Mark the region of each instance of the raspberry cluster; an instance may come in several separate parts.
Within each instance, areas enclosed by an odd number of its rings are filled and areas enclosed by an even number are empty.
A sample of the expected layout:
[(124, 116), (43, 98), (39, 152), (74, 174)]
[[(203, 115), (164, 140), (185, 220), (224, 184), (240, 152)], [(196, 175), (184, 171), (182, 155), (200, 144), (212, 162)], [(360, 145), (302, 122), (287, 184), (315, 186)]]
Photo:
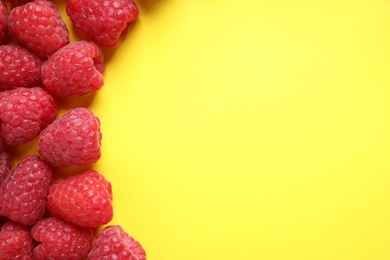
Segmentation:
[[(112, 190), (111, 184), (104, 175), (91, 168), (100, 159), (102, 134), (100, 128), (100, 120), (89, 108), (80, 106), (69, 109), (60, 115), (59, 97), (71, 98), (96, 93), (104, 84), (104, 48), (117, 48), (128, 31), (138, 18), (139, 12), (134, 0), (68, 0), (66, 8), (66, 13), (74, 24), (89, 40), (70, 42), (68, 28), (55, 4), (47, 0), (0, 0), (0, 259), (119, 259), (146, 260), (146, 254), (140, 243), (123, 230), (121, 226), (108, 224), (113, 219)], [(37, 154), (27, 155), (18, 162), (13, 160), (11, 147), (37, 141)], [(76, 166), (88, 167), (88, 169), (63, 178), (57, 173), (63, 168)]]

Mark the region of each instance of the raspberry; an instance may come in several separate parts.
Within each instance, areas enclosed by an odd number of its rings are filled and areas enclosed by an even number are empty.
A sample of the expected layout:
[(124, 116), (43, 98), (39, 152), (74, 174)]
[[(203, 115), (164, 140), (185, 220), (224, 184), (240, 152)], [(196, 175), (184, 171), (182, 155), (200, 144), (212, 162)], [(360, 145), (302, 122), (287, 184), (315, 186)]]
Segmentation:
[(43, 216), (47, 202), (47, 196), (49, 192), (49, 188), (53, 181), (53, 173), (50, 167), (41, 159), (37, 156), (33, 155), (31, 156), (27, 156), (19, 163), (17, 165), (10, 175), (9, 174), (0, 187), (0, 215), (5, 216), (14, 221), (26, 225), (32, 225)]
[(58, 10), (54, 3), (46, 0), (36, 0), (14, 8), (10, 12), (8, 23), (9, 29), (15, 38), (30, 49), (40, 57), (47, 58), (59, 49), (69, 43), (69, 34), (65, 23), (62, 19)]
[(93, 234), (91, 229), (79, 227), (53, 217), (49, 217), (38, 221), (31, 229), (31, 234), (34, 239), (41, 243), (33, 249), (35, 259), (62, 259), (73, 260), (83, 259), (88, 255), (93, 239)]
[(118, 259), (141, 260), (146, 260), (146, 254), (140, 243), (124, 231), (122, 227), (118, 225), (105, 227), (97, 236), (93, 243), (90, 251), (88, 257), (89, 260), (110, 259)]
[(26, 49), (20, 46), (14, 45), (4, 45), (0, 47), (0, 89), (10, 89), (18, 87), (31, 87), (35, 85), (39, 82), (40, 78), (40, 73), (41, 65), (40, 60), (37, 56)]
[(16, 222), (11, 221), (7, 221), (7, 222), (3, 224), (2, 229), (3, 230), (12, 231), (17, 230), (21, 230), (28, 231), (27, 227), (26, 226)]
[(137, 20), (139, 13), (137, 6), (133, 0), (98, 0), (94, 1), (86, 0), (69, 0), (66, 7), (66, 11), (68, 15), (77, 28), (78, 28), (94, 40), (98, 44), (110, 48), (115, 48), (121, 43), (122, 39), (127, 32), (130, 24), (131, 25)]
[(41, 72), (42, 76), (42, 81), (45, 86), (55, 94), (62, 97), (73, 96), (79, 96), (93, 93), (100, 89), (103, 85), (104, 81), (102, 73), (104, 72), (104, 57), (100, 48), (94, 43), (86, 41), (80, 41), (71, 43), (54, 53), (42, 66)]
[(0, 44), (3, 43), (6, 38), (8, 25), (8, 17), (7, 8), (5, 4), (1, 1), (0, 2)]
[(7, 151), (2, 151), (4, 152), (0, 152), (0, 186), (9, 174), (10, 174), (11, 170), (12, 162), (12, 158), (11, 154)]
[(16, 145), (26, 143), (37, 137), (42, 130), (48, 125), (53, 122), (57, 114), (57, 106), (53, 97), (40, 87), (26, 88), (20, 88), (4, 91), (0, 93), (0, 114), (1, 124), (0, 135), (7, 144)]
[(82, 227), (96, 227), (109, 222), (113, 218), (112, 197), (112, 193), (111, 184), (99, 173), (93, 170), (89, 170), (76, 175), (70, 176), (62, 180), (55, 182), (50, 189), (48, 197), (48, 209), (53, 216)]
[(86, 108), (80, 107), (78, 108), (71, 109), (41, 132), (38, 141), (38, 153), (48, 161), (52, 165), (56, 167), (83, 166), (88, 166), (99, 160), (101, 155), (101, 143), (102, 135), (100, 129), (100, 120), (94, 115), (92, 111)]
[(6, 222), (3, 226), (0, 232), (0, 260), (13, 259), (33, 259), (33, 247), (34, 247), (32, 238), (29, 232), (25, 228), (18, 224), (11, 222)]

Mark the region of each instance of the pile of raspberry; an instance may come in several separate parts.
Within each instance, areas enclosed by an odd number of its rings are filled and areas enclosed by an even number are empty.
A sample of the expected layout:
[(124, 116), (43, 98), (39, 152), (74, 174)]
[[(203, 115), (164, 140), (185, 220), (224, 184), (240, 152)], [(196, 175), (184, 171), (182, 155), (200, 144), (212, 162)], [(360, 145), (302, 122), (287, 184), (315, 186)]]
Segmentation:
[[(60, 115), (59, 99), (95, 94), (104, 84), (104, 49), (118, 48), (130, 27), (138, 20), (139, 11), (133, 0), (67, 0), (66, 5), (66, 12), (73, 24), (88, 40), (70, 42), (68, 28), (55, 4), (47, 0), (8, 0), (4, 2), (0, 1), (0, 259), (119, 259), (146, 260), (146, 254), (140, 243), (133, 238), (119, 225), (109, 225), (113, 218), (112, 191), (111, 183), (100, 173), (93, 169), (93, 164), (100, 160), (102, 136), (99, 119), (88, 107), (77, 107), (69, 109)], [(12, 147), (37, 141), (37, 153), (26, 156), (17, 162), (13, 160)], [(68, 167), (87, 169), (62, 178), (57, 172)]]

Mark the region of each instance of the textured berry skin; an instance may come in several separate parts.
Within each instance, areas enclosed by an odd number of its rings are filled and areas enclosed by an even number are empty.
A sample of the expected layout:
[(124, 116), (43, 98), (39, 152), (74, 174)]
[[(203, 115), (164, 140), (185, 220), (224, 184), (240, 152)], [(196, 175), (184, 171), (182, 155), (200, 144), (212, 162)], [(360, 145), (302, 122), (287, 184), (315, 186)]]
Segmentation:
[(24, 48), (20, 46), (11, 44), (0, 46), (0, 88), (4, 90), (19, 87), (32, 87), (39, 83), (40, 78), (40, 74), (41, 64), (40, 59), (35, 54)]
[(98, 234), (93, 243), (88, 258), (90, 260), (113, 259), (142, 260), (146, 260), (146, 254), (140, 243), (123, 230), (122, 226), (116, 225), (114, 226), (107, 226)]
[(93, 234), (91, 229), (79, 227), (53, 217), (49, 217), (38, 221), (31, 229), (31, 234), (34, 239), (41, 243), (33, 249), (35, 259), (39, 260), (42, 259), (59, 259), (76, 260), (83, 259), (88, 255), (93, 239)]
[(104, 83), (103, 74), (105, 67), (103, 54), (100, 48), (94, 43), (87, 41), (72, 42), (55, 53), (42, 65), (41, 71), (43, 84), (56, 95), (61, 97), (74, 96), (80, 96), (93, 93), (100, 89)]
[(7, 151), (2, 151), (4, 152), (0, 152), (0, 186), (9, 174), (10, 174), (11, 170), (12, 162), (12, 158), (11, 154)]
[(12, 222), (6, 222), (3, 226), (0, 232), (0, 260), (13, 259), (23, 259), (28, 260), (33, 259), (33, 241), (31, 236), (27, 229), (19, 224)]
[(59, 49), (69, 43), (69, 34), (65, 23), (62, 19), (58, 10), (54, 3), (46, 0), (36, 0), (14, 8), (11, 10), (8, 21), (8, 26), (9, 30), (15, 37), (19, 41), (40, 57), (47, 58)]
[(15, 145), (26, 143), (36, 138), (45, 127), (55, 120), (57, 113), (57, 106), (55, 101), (51, 95), (41, 87), (25, 88), (20, 88), (4, 91), (0, 93), (0, 115), (1, 125), (0, 134), (6, 144)]
[(26, 226), (16, 222), (10, 221), (6, 221), (8, 222), (4, 223), (1, 230), (5, 230), (9, 231), (20, 230), (28, 231), (27, 227)]
[(41, 132), (38, 142), (38, 152), (47, 162), (56, 167), (84, 166), (88, 166), (99, 160), (101, 155), (101, 144), (102, 134), (100, 130), (100, 120), (94, 115), (92, 111), (86, 108), (80, 107), (78, 108), (70, 109), (60, 118), (55, 121)]
[(129, 29), (129, 25), (132, 25), (137, 19), (139, 15), (139, 11), (134, 1), (132, 0), (97, 0), (93, 1), (87, 0), (69, 0), (67, 3), (66, 12), (76, 26), (87, 35), (93, 39), (99, 45), (109, 48), (115, 48), (121, 43), (122, 39)]
[(62, 180), (55, 182), (50, 189), (48, 200), (48, 209), (53, 216), (82, 227), (97, 227), (107, 223), (112, 220), (113, 216), (112, 197), (112, 190), (110, 182), (105, 179), (103, 175), (93, 170), (89, 170), (76, 175), (70, 176)]
[(1, 1), (0, 2), (0, 44), (4, 42), (5, 41), (8, 29), (8, 17), (7, 8), (5, 4)]
[(50, 186), (53, 182), (53, 174), (52, 170), (47, 163), (37, 156), (33, 155), (31, 156), (27, 156), (19, 163), (17, 165), (10, 175), (9, 174), (0, 187), (0, 215), (8, 217), (9, 219), (24, 225), (31, 225), (33, 224), (44, 215), (46, 204), (47, 206), (47, 196), (49, 192)]

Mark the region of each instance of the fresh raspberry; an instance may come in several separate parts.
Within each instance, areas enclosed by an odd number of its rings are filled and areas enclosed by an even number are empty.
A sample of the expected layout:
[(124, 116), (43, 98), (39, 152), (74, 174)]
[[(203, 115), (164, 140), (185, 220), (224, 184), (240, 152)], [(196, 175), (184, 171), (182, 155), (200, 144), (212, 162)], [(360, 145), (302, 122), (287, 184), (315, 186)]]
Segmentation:
[(108, 223), (113, 218), (112, 195), (111, 183), (105, 179), (104, 176), (94, 170), (88, 170), (84, 172), (76, 175), (70, 176), (62, 180), (55, 182), (50, 189), (48, 197), (48, 210), (53, 216), (82, 227), (96, 227)]
[(21, 87), (14, 89), (4, 91), (0, 93), (0, 116), (1, 124), (0, 135), (7, 144), (12, 145), (16, 145), (26, 143), (36, 138), (43, 129), (48, 125), (53, 122), (57, 114), (57, 106), (54, 98), (41, 87), (25, 88)]
[(6, 221), (8, 222), (4, 223), (1, 230), (5, 230), (9, 231), (20, 230), (28, 231), (27, 227), (26, 226), (16, 222), (10, 221)]
[(66, 12), (76, 26), (87, 35), (93, 39), (98, 44), (110, 48), (114, 48), (118, 46), (127, 32), (129, 28), (137, 19), (139, 15), (139, 11), (134, 1), (132, 0), (97, 0), (93, 1), (87, 0), (68, 0), (66, 8)]
[(9, 174), (0, 187), (0, 215), (5, 216), (14, 221), (26, 225), (31, 225), (33, 224), (44, 215), (47, 202), (47, 196), (49, 192), (50, 186), (53, 182), (53, 174), (52, 170), (45, 161), (34, 155), (24, 157), (17, 165), (10, 175)]
[(12, 158), (11, 154), (7, 151), (2, 151), (4, 152), (0, 152), (0, 186), (9, 174), (10, 174), (11, 170), (12, 162)]
[(69, 34), (65, 23), (62, 19), (58, 10), (54, 3), (46, 0), (36, 0), (14, 8), (11, 10), (8, 21), (9, 30), (14, 35), (16, 39), (29, 48), (40, 57), (47, 58), (59, 49), (69, 43)]
[(28, 50), (20, 46), (10, 44), (0, 46), (0, 89), (10, 89), (18, 87), (31, 87), (35, 85), (39, 82), (40, 78), (40, 74), (41, 64), (40, 59), (34, 54)]
[(88, 257), (89, 260), (110, 259), (117, 259), (140, 260), (146, 260), (146, 254), (140, 243), (137, 241), (127, 233), (126, 233), (122, 227), (118, 225), (112, 226), (107, 226), (98, 234), (93, 243)]
[(1, 1), (0, 2), (0, 44), (4, 42), (6, 38), (8, 29), (8, 14), (6, 5)]
[(6, 222), (3, 226), (0, 232), (0, 260), (13, 259), (24, 259), (28, 260), (33, 259), (33, 249), (34, 247), (32, 238), (30, 234), (27, 229), (19, 224), (12, 222)]
[(103, 74), (105, 67), (103, 54), (100, 48), (92, 42), (86, 41), (79, 41), (70, 43), (53, 54), (42, 66), (41, 72), (42, 76), (42, 81), (45, 86), (55, 94), (62, 97), (73, 96), (79, 96), (93, 93), (100, 89), (104, 83)]
[(101, 144), (102, 134), (100, 130), (100, 123), (99, 118), (94, 115), (92, 111), (86, 108), (80, 107), (68, 110), (63, 116), (55, 121), (41, 132), (38, 141), (38, 153), (48, 161), (52, 165), (56, 167), (84, 166), (88, 166), (99, 160), (101, 155)]
[(59, 259), (76, 260), (83, 259), (88, 255), (93, 239), (93, 234), (92, 229), (79, 227), (61, 220), (53, 217), (49, 217), (38, 221), (31, 229), (31, 234), (34, 239), (41, 243), (33, 249), (35, 259), (39, 260), (42, 259)]

